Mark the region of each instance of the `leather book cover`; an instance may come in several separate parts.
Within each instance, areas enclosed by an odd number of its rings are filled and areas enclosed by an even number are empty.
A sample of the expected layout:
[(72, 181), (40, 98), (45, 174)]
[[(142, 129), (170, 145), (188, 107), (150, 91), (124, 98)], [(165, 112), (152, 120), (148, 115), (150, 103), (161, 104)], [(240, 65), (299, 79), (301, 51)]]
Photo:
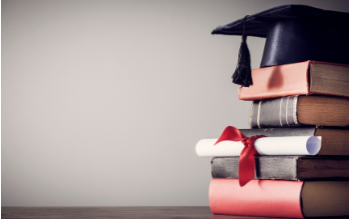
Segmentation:
[(298, 96), (290, 96), (277, 98), (258, 100), (253, 101), (251, 105), (249, 119), (249, 124), (252, 129), (270, 128), (277, 127), (291, 127), (309, 125), (315, 125), (327, 127), (336, 127), (349, 128), (349, 118), (347, 113), (349, 109), (349, 98), (321, 95), (317, 95), (307, 96), (302, 95)]
[(253, 69), (251, 73), (253, 81), (254, 82), (252, 86), (246, 87), (239, 86), (238, 91), (238, 98), (241, 100), (256, 100), (279, 97), (282, 96), (292, 96), (309, 93), (309, 82), (308, 73), (309, 65), (310, 61), (276, 66), (267, 67), (263, 68)]
[[(292, 181), (299, 180), (330, 179), (349, 179), (349, 157), (327, 156), (255, 156), (255, 179), (263, 179), (294, 180)], [(238, 175), (239, 157), (216, 157), (211, 160), (211, 172), (213, 178), (230, 178), (237, 179)]]
[(349, 65), (314, 61), (306, 61), (297, 63), (274, 66), (262, 68), (254, 69), (251, 71), (253, 83), (254, 84), (248, 87), (238, 86), (238, 98), (241, 100), (256, 100), (273, 98), (286, 96), (305, 95), (317, 94), (349, 97), (349, 91), (347, 88), (349, 84)]
[(250, 111), (249, 122), (251, 128), (256, 128), (281, 127), (300, 126), (298, 119), (297, 111), (298, 101), (298, 96), (289, 96), (285, 97), (271, 99), (257, 100), (252, 103)]
[(209, 188), (209, 203), (212, 213), (217, 214), (252, 216), (277, 217), (296, 218), (303, 218), (300, 201), (301, 191), (303, 183), (302, 181), (287, 181), (265, 180), (251, 180), (248, 184), (241, 188), (237, 179), (212, 179)]

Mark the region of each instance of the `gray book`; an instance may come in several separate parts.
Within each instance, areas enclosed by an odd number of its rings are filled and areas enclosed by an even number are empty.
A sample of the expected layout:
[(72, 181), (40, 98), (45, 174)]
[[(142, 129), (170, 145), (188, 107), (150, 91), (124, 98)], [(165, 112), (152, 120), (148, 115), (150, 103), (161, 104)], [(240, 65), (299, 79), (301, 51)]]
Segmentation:
[(347, 112), (349, 111), (349, 98), (330, 96), (314, 96), (292, 96), (270, 99), (257, 100), (253, 101), (251, 106), (249, 120), (250, 127), (254, 129), (284, 127), (294, 127), (308, 125), (314, 125), (330, 127), (349, 127), (349, 117)]
[[(349, 179), (349, 157), (337, 157), (323, 156), (255, 156), (255, 179), (268, 179), (291, 180), (329, 179)], [(239, 157), (219, 157), (211, 159), (211, 170), (213, 178), (238, 178), (238, 171)]]

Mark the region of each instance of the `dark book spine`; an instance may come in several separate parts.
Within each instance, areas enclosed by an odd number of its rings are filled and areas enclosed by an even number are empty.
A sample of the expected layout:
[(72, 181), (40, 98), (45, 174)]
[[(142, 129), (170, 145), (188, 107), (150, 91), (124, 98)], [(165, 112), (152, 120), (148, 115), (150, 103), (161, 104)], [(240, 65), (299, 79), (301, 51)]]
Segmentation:
[[(294, 180), (330, 179), (349, 179), (349, 157), (315, 156), (255, 156), (255, 179), (263, 179)], [(211, 159), (211, 172), (213, 178), (238, 178), (238, 169), (239, 157), (219, 157)]]
[(349, 157), (341, 157), (335, 156), (337, 157), (325, 156), (316, 156), (311, 158), (303, 157), (299, 157), (297, 165), (297, 176), (299, 180), (318, 179), (349, 179)]
[[(291, 157), (271, 156), (265, 157), (267, 156), (255, 157), (256, 172), (255, 170), (255, 179), (272, 179), (293, 180), (297, 180), (297, 157)], [(228, 157), (224, 158), (213, 158), (211, 162), (211, 172), (213, 178), (238, 178), (238, 169), (239, 157)]]
[(250, 113), (249, 119), (250, 127), (254, 129), (260, 128), (281, 127), (285, 127), (300, 126), (297, 116), (297, 110), (298, 96), (288, 96), (284, 97), (272, 99), (268, 99), (253, 101), (251, 108)]

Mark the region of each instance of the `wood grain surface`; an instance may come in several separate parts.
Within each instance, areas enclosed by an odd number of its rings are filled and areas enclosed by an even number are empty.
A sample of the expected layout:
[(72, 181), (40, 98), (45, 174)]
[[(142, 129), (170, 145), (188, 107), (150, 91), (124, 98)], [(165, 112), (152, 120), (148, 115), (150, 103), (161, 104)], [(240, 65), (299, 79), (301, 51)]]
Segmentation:
[[(213, 215), (208, 207), (2, 207), (1, 218), (4, 219), (77, 219), (130, 219), (142, 219), (146, 218), (155, 219), (267, 219), (267, 217), (253, 217), (239, 216), (217, 215)], [(339, 217), (343, 219), (347, 217)], [(278, 219), (277, 217), (272, 219)]]

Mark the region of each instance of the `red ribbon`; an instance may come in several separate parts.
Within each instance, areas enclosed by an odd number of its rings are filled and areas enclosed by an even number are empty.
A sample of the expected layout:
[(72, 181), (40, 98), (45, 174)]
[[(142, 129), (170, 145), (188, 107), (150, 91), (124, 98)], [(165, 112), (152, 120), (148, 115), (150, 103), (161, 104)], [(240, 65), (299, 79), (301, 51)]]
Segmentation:
[(259, 135), (248, 137), (247, 137), (236, 128), (231, 126), (228, 126), (223, 132), (222, 134), (215, 144), (215, 145), (222, 141), (230, 140), (231, 141), (241, 141), (244, 145), (245, 146), (240, 155), (238, 171), (239, 177), (239, 183), (241, 187), (245, 185), (251, 180), (254, 178), (255, 174), (255, 160), (254, 156), (259, 154), (254, 145), (255, 140), (259, 138), (265, 137), (267, 137), (263, 135)]

